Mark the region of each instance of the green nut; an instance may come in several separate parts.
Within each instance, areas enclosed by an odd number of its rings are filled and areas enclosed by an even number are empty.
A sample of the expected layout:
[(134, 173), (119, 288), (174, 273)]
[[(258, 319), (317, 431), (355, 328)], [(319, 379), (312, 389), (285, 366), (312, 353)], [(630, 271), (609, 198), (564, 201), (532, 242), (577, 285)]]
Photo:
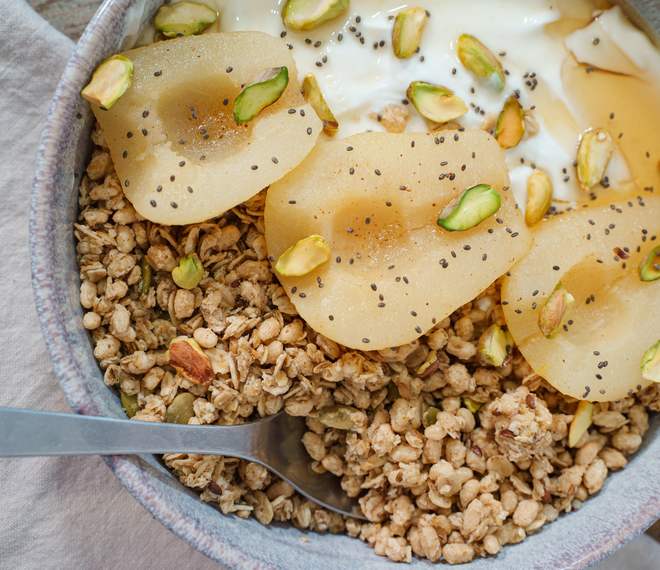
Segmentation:
[(196, 254), (190, 254), (180, 259), (178, 266), (172, 270), (172, 276), (173, 280), (178, 287), (189, 290), (195, 288), (203, 278), (204, 270), (201, 262)]
[(217, 21), (218, 15), (217, 11), (212, 9), (207, 5), (195, 2), (184, 1), (171, 4), (162, 5), (159, 9), (154, 19), (154, 28), (168, 38), (174, 37), (195, 35), (202, 32)]
[(438, 218), (437, 222), (439, 226), (449, 231), (464, 231), (475, 227), (498, 211), (501, 205), (501, 197), (497, 190), (486, 184), (480, 184), (468, 189), (463, 193), (458, 202), (446, 216)]
[(165, 419), (167, 423), (188, 424), (190, 419), (194, 416), (194, 410), (193, 406), (196, 396), (189, 392), (182, 392), (176, 396), (167, 408)]
[(334, 19), (347, 10), (349, 5), (349, 0), (287, 0), (282, 12), (282, 18), (284, 23), (287, 28), (300, 31), (313, 29), (325, 22)]
[(304, 98), (308, 101), (315, 111), (319, 118), (323, 123), (324, 132), (330, 136), (335, 135), (339, 127), (339, 124), (326, 101), (314, 75), (310, 74), (304, 78), (302, 85), (302, 90)]
[(422, 423), (425, 428), (430, 426), (436, 423), (437, 416), (440, 410), (437, 408), (432, 406), (427, 408), (423, 413), (422, 418)]
[(120, 399), (121, 405), (125, 412), (127, 417), (131, 418), (137, 413), (139, 409), (138, 400), (137, 394), (131, 395), (126, 394), (125, 392), (121, 391), (120, 394)]
[(275, 265), (275, 270), (281, 275), (291, 277), (304, 276), (329, 260), (330, 256), (330, 247), (324, 238), (319, 235), (312, 235), (300, 240), (283, 252), (279, 257)]
[(235, 98), (233, 113), (236, 124), (244, 124), (255, 118), (262, 110), (278, 101), (287, 87), (289, 82), (288, 68), (284, 66), (274, 68), (267, 70), (259, 77), (254, 81), (245, 86), (239, 95)]
[(320, 409), (318, 418), (321, 423), (328, 427), (343, 430), (350, 430), (355, 427), (355, 423), (353, 417), (354, 414), (359, 413), (357, 409), (349, 406), (336, 405)]
[(145, 297), (148, 293), (151, 286), (152, 280), (152, 269), (150, 265), (147, 260), (146, 256), (143, 256), (141, 263), (141, 279), (138, 286), (140, 297)]
[(476, 414), (483, 405), (483, 404), (475, 401), (469, 398), (466, 397), (462, 399), (465, 406), (472, 414)]
[(540, 170), (535, 170), (529, 177), (527, 181), (527, 194), (525, 216), (525, 221), (528, 226), (532, 226), (541, 221), (551, 206), (552, 202), (553, 192), (552, 182), (548, 174)]
[(505, 75), (504, 70), (500, 62), (497, 58), (486, 46), (473, 36), (468, 34), (462, 34), (459, 38), (457, 44), (457, 54), (462, 64), (474, 75), (479, 78), (486, 79), (498, 91), (502, 91), (505, 84)]
[(522, 139), (525, 132), (525, 122), (523, 109), (518, 100), (515, 96), (510, 96), (506, 101), (498, 117), (496, 125), (495, 137), (502, 148), (507, 149), (515, 147)]
[(451, 121), (460, 117), (468, 111), (468, 107), (461, 98), (457, 96), (449, 89), (442, 86), (420, 81), (411, 82), (407, 90), (407, 97), (419, 113), (425, 118), (435, 123), (444, 123)]
[(418, 7), (411, 7), (401, 10), (396, 16), (392, 32), (392, 41), (394, 54), (399, 58), (404, 59), (410, 58), (418, 51), (421, 41), (424, 29), (428, 19), (428, 13), (424, 8)]
[(640, 366), (643, 379), (654, 382), (660, 382), (660, 340), (657, 340), (650, 348), (646, 350), (641, 360)]
[(565, 321), (571, 306), (575, 303), (575, 298), (564, 287), (560, 281), (539, 311), (538, 322), (539, 329), (546, 338), (551, 338), (557, 334)]
[(614, 150), (614, 143), (610, 134), (605, 129), (588, 129), (581, 137), (577, 153), (577, 178), (583, 190), (588, 191), (594, 186), (600, 183), (604, 176), (611, 157)]
[(130, 87), (132, 83), (134, 66), (132, 61), (124, 55), (113, 55), (100, 64), (93, 73), (91, 80), (81, 91), (81, 96), (89, 102), (106, 110), (110, 109)]
[(639, 275), (641, 280), (647, 282), (656, 281), (654, 280), (660, 279), (660, 246), (657, 246), (651, 249), (640, 265), (639, 270)]
[(481, 357), (489, 364), (496, 367), (502, 367), (508, 354), (508, 347), (507, 337), (505, 333), (497, 324), (493, 324), (484, 331), (479, 340), (478, 347), (478, 351)]

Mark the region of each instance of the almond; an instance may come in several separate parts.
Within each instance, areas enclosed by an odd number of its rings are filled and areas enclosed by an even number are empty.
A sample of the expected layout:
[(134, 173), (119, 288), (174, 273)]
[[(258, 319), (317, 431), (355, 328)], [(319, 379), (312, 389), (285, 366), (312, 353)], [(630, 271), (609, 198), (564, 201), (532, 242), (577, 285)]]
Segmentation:
[(195, 384), (208, 385), (214, 379), (214, 373), (210, 361), (197, 342), (192, 339), (183, 337), (175, 338), (170, 344), (169, 349), (169, 364), (174, 367), (178, 374)]

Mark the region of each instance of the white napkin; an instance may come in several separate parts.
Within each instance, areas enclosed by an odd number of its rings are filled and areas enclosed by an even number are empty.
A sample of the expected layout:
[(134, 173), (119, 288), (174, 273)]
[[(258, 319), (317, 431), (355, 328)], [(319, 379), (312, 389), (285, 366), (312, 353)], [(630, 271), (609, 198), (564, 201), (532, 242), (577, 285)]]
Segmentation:
[[(0, 405), (69, 411), (51, 368), (39, 328), (31, 292), (28, 241), (28, 220), (35, 153), (50, 98), (74, 44), (42, 19), (22, 0), (0, 0), (0, 207)], [(0, 569), (164, 569), (175, 568), (218, 569), (217, 565), (177, 538), (151, 517), (120, 485), (99, 457), (0, 459)]]
[[(40, 332), (32, 300), (28, 245), (28, 220), (31, 182), (38, 139), (45, 117), (48, 103), (72, 46), (71, 42), (48, 25), (21, 0), (0, 0), (0, 152), (2, 156), (0, 173), (0, 405), (69, 411), (53, 375)], [(0, 569), (171, 569), (192, 568), (201, 570), (219, 567), (165, 529), (129, 496), (98, 457), (70, 458), (0, 459)], [(659, 548), (647, 537), (634, 542), (599, 568), (606, 569), (651, 570)]]

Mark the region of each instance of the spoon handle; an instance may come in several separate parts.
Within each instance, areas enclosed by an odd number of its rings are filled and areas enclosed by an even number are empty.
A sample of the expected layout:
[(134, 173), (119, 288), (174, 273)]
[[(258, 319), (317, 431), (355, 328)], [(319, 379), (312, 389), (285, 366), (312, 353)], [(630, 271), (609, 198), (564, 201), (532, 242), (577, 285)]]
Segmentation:
[(95, 454), (102, 455), (181, 452), (226, 455), (248, 459), (254, 459), (252, 450), (260, 428), (257, 424), (245, 424), (237, 426), (200, 426), (145, 422), (92, 416), (0, 407), (0, 457), (12, 457)]

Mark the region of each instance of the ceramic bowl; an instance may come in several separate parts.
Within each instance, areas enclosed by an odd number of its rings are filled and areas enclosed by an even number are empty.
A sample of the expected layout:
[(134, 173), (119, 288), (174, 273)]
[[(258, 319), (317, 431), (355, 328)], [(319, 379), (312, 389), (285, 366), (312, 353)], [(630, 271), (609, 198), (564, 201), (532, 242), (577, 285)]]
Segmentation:
[[(79, 94), (95, 66), (109, 54), (131, 47), (142, 24), (150, 19), (161, 1), (157, 0), (106, 0), (88, 26), (67, 65), (53, 99), (39, 151), (38, 166), (33, 189), (30, 231), (34, 294), (43, 332), (57, 377), (73, 410), (80, 414), (124, 417), (117, 396), (104, 385), (99, 367), (95, 361), (87, 332), (82, 328), (78, 275), (72, 226), (77, 214), (77, 186), (91, 151), (89, 133), (94, 120)], [(232, 568), (286, 569), (319, 568), (326, 570), (393, 568), (397, 565), (377, 556), (362, 542), (347, 537), (306, 533), (286, 525), (261, 526), (256, 520), (225, 516), (178, 482), (154, 456), (107, 456), (106, 462), (129, 492), (170, 530), (209, 557)], [(476, 569), (582, 568), (597, 561), (650, 525), (660, 515), (660, 440), (657, 420), (641, 448), (624, 471), (612, 475), (598, 495), (586, 502), (579, 511), (560, 518), (520, 544), (504, 548), (497, 558), (479, 559), (470, 566)], [(410, 568), (428, 568), (430, 563), (414, 560)]]

